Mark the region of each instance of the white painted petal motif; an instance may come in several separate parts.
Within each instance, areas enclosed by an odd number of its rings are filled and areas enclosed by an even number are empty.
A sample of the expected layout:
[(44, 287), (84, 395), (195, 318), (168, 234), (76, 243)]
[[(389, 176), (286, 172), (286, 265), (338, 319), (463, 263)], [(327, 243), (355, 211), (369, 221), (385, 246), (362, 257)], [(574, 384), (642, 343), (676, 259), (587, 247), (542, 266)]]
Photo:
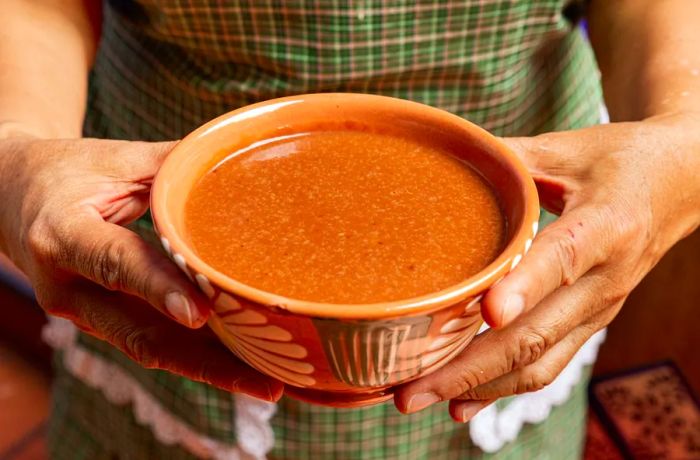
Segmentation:
[(169, 241), (164, 237), (161, 237), (160, 240), (163, 247), (167, 254), (171, 255), (171, 250)]
[(212, 299), (215, 293), (214, 289), (205, 275), (198, 273), (195, 276), (196, 281), (200, 288), (209, 299)]
[(443, 334), (449, 333), (464, 329), (475, 323), (475, 319), (472, 315), (467, 317), (460, 317), (452, 319), (443, 324), (439, 331)]
[(520, 262), (522, 258), (522, 254), (517, 254), (513, 259), (511, 266), (511, 270), (513, 270)]
[(226, 314), (220, 315), (225, 318), (224, 321), (226, 324), (235, 325), (262, 325), (267, 323), (267, 320), (265, 316), (251, 309), (247, 309), (240, 312), (230, 311)]
[(465, 308), (465, 311), (475, 306), (482, 300), (483, 296), (483, 294), (480, 294), (469, 301)]
[(244, 342), (240, 342), (239, 345), (251, 353), (270, 363), (295, 373), (304, 374), (311, 374), (314, 370), (314, 366), (306, 362), (286, 358), (267, 352), (260, 348), (251, 346)]
[(215, 311), (218, 313), (223, 313), (223, 312), (240, 310), (242, 308), (240, 303), (236, 299), (230, 295), (226, 293), (222, 292), (217, 299), (215, 305)]
[(421, 363), (424, 368), (429, 367), (437, 362), (442, 358), (443, 358), (449, 354), (454, 351), (455, 347), (451, 346), (449, 347), (444, 347), (435, 351), (430, 352), (425, 354), (422, 358)]
[(235, 335), (241, 335), (274, 341), (283, 342), (290, 342), (292, 339), (292, 335), (286, 330), (274, 325), (271, 325), (262, 327), (250, 326), (236, 326), (233, 331)]
[(186, 275), (191, 281), (195, 281), (194, 280), (188, 268), (184, 258), (182, 255), (177, 253), (173, 253), (173, 259), (175, 263)]
[(303, 360), (308, 356), (307, 350), (301, 345), (292, 342), (293, 337), (291, 333), (280, 326), (268, 324), (268, 319), (263, 312), (250, 308), (244, 309), (229, 295), (222, 293), (217, 301), (224, 296), (228, 297), (228, 305), (234, 308), (218, 313), (215, 317), (215, 330), (221, 327), (227, 331), (227, 335), (224, 339), (225, 344), (241, 358), (261, 371), (273, 377), (296, 386), (305, 387), (313, 386), (316, 382), (311, 375), (316, 370), (312, 364)]
[(308, 354), (307, 350), (302, 346), (294, 343), (277, 342), (273, 342), (256, 338), (241, 335), (236, 338), (240, 341), (244, 342), (256, 347), (261, 348), (285, 357), (300, 359), (305, 358)]
[(243, 347), (240, 344), (236, 344), (236, 352), (245, 360), (265, 373), (278, 379), (284, 381), (303, 387), (311, 386), (315, 384), (315, 379), (311, 376), (290, 371), (280, 367), (250, 352), (247, 348)]
[(450, 344), (460, 337), (461, 333), (459, 332), (460, 331), (456, 332), (439, 336), (428, 346), (428, 351), (432, 351), (437, 350), (446, 346)]

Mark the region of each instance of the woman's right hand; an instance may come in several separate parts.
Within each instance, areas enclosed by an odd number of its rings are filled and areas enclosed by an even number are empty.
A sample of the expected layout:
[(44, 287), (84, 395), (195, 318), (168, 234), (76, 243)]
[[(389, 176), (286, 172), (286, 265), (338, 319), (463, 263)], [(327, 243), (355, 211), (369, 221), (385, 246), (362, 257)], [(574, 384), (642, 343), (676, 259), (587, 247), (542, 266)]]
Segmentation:
[(282, 383), (261, 374), (235, 358), (207, 328), (198, 329), (205, 323), (210, 312), (207, 300), (168, 258), (123, 226), (139, 218), (147, 209), (151, 182), (162, 161), (175, 144), (97, 140), (40, 140), (30, 137), (11, 137), (0, 142), (0, 247), (30, 278), (39, 303), (47, 313), (70, 319), (82, 330), (110, 343), (145, 367), (163, 369), (231, 391), (237, 391), (268, 400), (279, 400), (283, 391)]

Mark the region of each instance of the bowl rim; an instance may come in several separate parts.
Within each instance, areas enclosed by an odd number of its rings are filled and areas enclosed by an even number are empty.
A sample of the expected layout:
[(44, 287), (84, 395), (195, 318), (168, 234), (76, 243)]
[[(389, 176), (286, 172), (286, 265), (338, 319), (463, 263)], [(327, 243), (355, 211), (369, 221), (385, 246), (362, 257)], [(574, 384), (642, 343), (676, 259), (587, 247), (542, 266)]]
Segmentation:
[[(371, 320), (428, 313), (454, 304), (482, 293), (506, 275), (514, 266), (528, 247), (536, 231), (539, 214), (539, 199), (533, 179), (523, 163), (503, 141), (482, 128), (464, 118), (438, 108), (412, 101), (379, 95), (355, 93), (312, 93), (272, 99), (246, 106), (226, 113), (202, 125), (183, 138), (167, 156), (154, 179), (151, 190), (151, 213), (155, 231), (161, 239), (167, 239), (171, 255), (180, 254), (191, 269), (206, 277), (208, 281), (223, 291), (272, 308), (279, 308), (295, 314), (313, 317), (356, 320)], [(522, 184), (519, 188), (524, 200), (523, 218), (510, 240), (495, 259), (480, 271), (463, 281), (436, 292), (406, 299), (366, 304), (330, 303), (308, 301), (286, 297), (247, 285), (216, 270), (201, 259), (178, 232), (166, 208), (166, 197), (165, 176), (178, 172), (177, 157), (183, 145), (195, 142), (200, 136), (224, 126), (234, 117), (244, 113), (265, 113), (277, 106), (285, 106), (292, 102), (312, 101), (326, 98), (341, 102), (349, 98), (368, 103), (389, 103), (407, 109), (427, 111), (436, 124), (442, 120), (453, 123), (457, 122), (472, 136), (486, 141), (508, 164)]]

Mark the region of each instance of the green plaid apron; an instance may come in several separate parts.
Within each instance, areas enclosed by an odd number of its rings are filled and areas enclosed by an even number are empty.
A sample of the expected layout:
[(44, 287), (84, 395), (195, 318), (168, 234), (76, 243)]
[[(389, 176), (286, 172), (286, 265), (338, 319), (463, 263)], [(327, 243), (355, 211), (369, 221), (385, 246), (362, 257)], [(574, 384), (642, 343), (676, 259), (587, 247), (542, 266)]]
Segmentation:
[[(564, 15), (565, 0), (230, 0), (109, 0), (104, 5), (103, 34), (91, 80), (85, 136), (156, 141), (179, 138), (199, 125), (227, 111), (261, 100), (305, 92), (341, 91), (374, 93), (410, 99), (442, 108), (465, 117), (498, 135), (533, 135), (542, 132), (583, 127), (599, 122), (601, 95), (594, 57), (582, 34)], [(470, 441), (468, 426), (451, 422), (445, 403), (409, 417), (399, 414), (390, 403), (347, 411), (314, 406), (283, 398), (270, 422), (275, 441), (267, 457), (277, 459), (393, 459), (576, 458), (581, 450), (585, 416), (585, 377), (566, 403), (554, 409), (546, 422), (525, 426), (517, 439), (493, 455), (483, 452)], [(57, 352), (57, 376), (49, 444), (53, 459), (116, 459), (193, 458), (192, 450), (158, 441), (151, 428), (138, 422), (130, 405), (111, 404), (103, 394), (65, 368), (62, 354)], [(109, 346), (81, 334), (77, 339), (81, 349), (116, 365), (171, 414), (195, 432), (224, 445), (236, 446), (243, 430), (236, 426), (236, 399), (233, 395), (160, 371), (142, 369)]]

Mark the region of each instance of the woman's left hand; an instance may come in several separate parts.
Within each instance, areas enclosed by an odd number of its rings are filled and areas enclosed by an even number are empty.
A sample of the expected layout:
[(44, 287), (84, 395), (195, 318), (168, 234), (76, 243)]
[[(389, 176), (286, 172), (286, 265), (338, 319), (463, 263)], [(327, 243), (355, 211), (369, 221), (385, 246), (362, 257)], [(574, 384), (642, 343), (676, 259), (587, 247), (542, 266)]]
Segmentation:
[(535, 239), (531, 249), (515, 269), (487, 293), (482, 302), (482, 314), (493, 328), (477, 337), (459, 356), (438, 371), (396, 389), (395, 404), (401, 412), (412, 413), (440, 401), (450, 401), (450, 413), (455, 420), (465, 422), (497, 398), (539, 390), (553, 381), (588, 338), (611, 322), (632, 290), (672, 245), (695, 229), (700, 221), (700, 114), (678, 114), (654, 117), (641, 122), (618, 123), (528, 138), (504, 139), (527, 165), (535, 179), (543, 207), (562, 216), (543, 230)]

